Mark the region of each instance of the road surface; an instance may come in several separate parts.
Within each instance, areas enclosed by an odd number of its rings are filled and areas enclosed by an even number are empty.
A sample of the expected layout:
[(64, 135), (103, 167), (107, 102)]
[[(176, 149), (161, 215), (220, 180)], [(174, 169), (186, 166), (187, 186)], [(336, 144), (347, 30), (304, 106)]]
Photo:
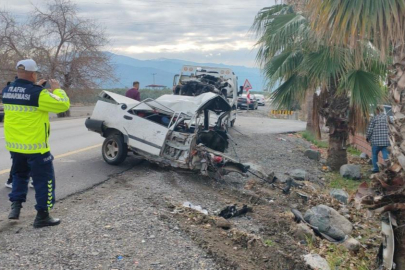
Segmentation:
[[(101, 146), (103, 139), (101, 136), (93, 132), (89, 132), (84, 125), (85, 118), (57, 121), (51, 122), (51, 132), (50, 141), (51, 151), (55, 158), (54, 164), (56, 175), (56, 200), (61, 199), (67, 196), (87, 189), (108, 179), (110, 175), (122, 172), (132, 167), (135, 163), (135, 159), (129, 157), (121, 166), (115, 166), (107, 165), (102, 158), (101, 153)], [(230, 132), (237, 132), (249, 135), (255, 133), (280, 133), (298, 131), (305, 129), (305, 123), (300, 121), (278, 120), (264, 118), (250, 117), (239, 117), (236, 122), (235, 131)], [(4, 130), (2, 126), (0, 128), (0, 213), (9, 210), (8, 194), (11, 190), (3, 186), (8, 177), (11, 162), (8, 151), (4, 148)], [(33, 189), (30, 189), (28, 196), (28, 202), (24, 207), (24, 211), (33, 211), (33, 207), (35, 203)]]

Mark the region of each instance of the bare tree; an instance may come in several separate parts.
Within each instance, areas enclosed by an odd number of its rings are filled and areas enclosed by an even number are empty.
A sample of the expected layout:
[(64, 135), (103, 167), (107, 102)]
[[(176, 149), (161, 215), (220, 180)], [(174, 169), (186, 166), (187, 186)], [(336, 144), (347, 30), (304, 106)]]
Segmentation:
[(108, 55), (103, 52), (103, 48), (108, 45), (108, 40), (102, 27), (93, 21), (81, 18), (77, 13), (79, 8), (70, 0), (51, 0), (44, 9), (34, 6), (32, 15), (26, 24), (20, 26), (7, 12), (0, 13), (0, 41), (6, 40), (5, 44), (0, 46), (0, 60), (3, 55), (15, 63), (16, 58), (30, 57), (36, 60), (44, 77), (55, 78), (59, 80), (63, 88), (72, 96), (84, 95), (90, 90), (98, 87), (108, 80), (115, 80), (113, 73), (113, 68), (110, 63)]

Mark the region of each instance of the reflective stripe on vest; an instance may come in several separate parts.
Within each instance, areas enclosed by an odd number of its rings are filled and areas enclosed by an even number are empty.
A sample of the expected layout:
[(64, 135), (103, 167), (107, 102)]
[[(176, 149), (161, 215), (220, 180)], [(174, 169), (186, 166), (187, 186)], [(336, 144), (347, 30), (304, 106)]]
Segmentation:
[(16, 105), (6, 104), (4, 105), (4, 109), (5, 113), (7, 111), (31, 112), (35, 112), (39, 110), (38, 109), (37, 107), (30, 106)]
[(28, 151), (34, 150), (38, 150), (45, 149), (46, 147), (46, 143), (28, 144), (14, 143), (10, 142), (6, 142), (7, 148), (10, 150), (30, 150)]

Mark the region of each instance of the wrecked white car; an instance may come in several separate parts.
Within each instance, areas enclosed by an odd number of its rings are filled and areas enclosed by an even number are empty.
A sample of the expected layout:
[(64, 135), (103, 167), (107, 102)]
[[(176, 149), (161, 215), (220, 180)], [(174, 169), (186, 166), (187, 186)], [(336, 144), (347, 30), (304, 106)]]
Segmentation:
[[(149, 99), (140, 102), (112, 92), (104, 91), (100, 95), (101, 99), (97, 103), (91, 117), (87, 119), (85, 124), (88, 129), (97, 133), (106, 138), (102, 146), (102, 154), (104, 159), (108, 164), (117, 165), (124, 161), (129, 151), (139, 157), (163, 166), (168, 166), (185, 169), (199, 171), (204, 175), (214, 172), (221, 175), (233, 172), (246, 173), (249, 167), (224, 154), (229, 144), (227, 131), (221, 120), (231, 112), (231, 106), (223, 97), (213, 93), (205, 93), (194, 97), (186, 96), (164, 95), (155, 100)], [(219, 115), (214, 126), (210, 125), (210, 114)]]

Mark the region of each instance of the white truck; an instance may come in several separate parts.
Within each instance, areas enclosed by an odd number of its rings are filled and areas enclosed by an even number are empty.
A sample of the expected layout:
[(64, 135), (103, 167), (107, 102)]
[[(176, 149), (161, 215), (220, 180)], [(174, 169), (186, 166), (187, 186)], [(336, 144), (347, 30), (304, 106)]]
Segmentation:
[[(212, 92), (223, 96), (227, 100), (231, 107), (230, 113), (221, 121), (228, 127), (232, 127), (236, 120), (238, 93), (238, 78), (232, 70), (228, 68), (211, 67), (190, 65), (184, 65), (180, 73), (174, 76), (173, 87), (173, 95), (193, 96), (197, 96), (203, 93)], [(216, 115), (210, 115), (211, 123), (216, 123), (215, 118), (219, 117)]]

